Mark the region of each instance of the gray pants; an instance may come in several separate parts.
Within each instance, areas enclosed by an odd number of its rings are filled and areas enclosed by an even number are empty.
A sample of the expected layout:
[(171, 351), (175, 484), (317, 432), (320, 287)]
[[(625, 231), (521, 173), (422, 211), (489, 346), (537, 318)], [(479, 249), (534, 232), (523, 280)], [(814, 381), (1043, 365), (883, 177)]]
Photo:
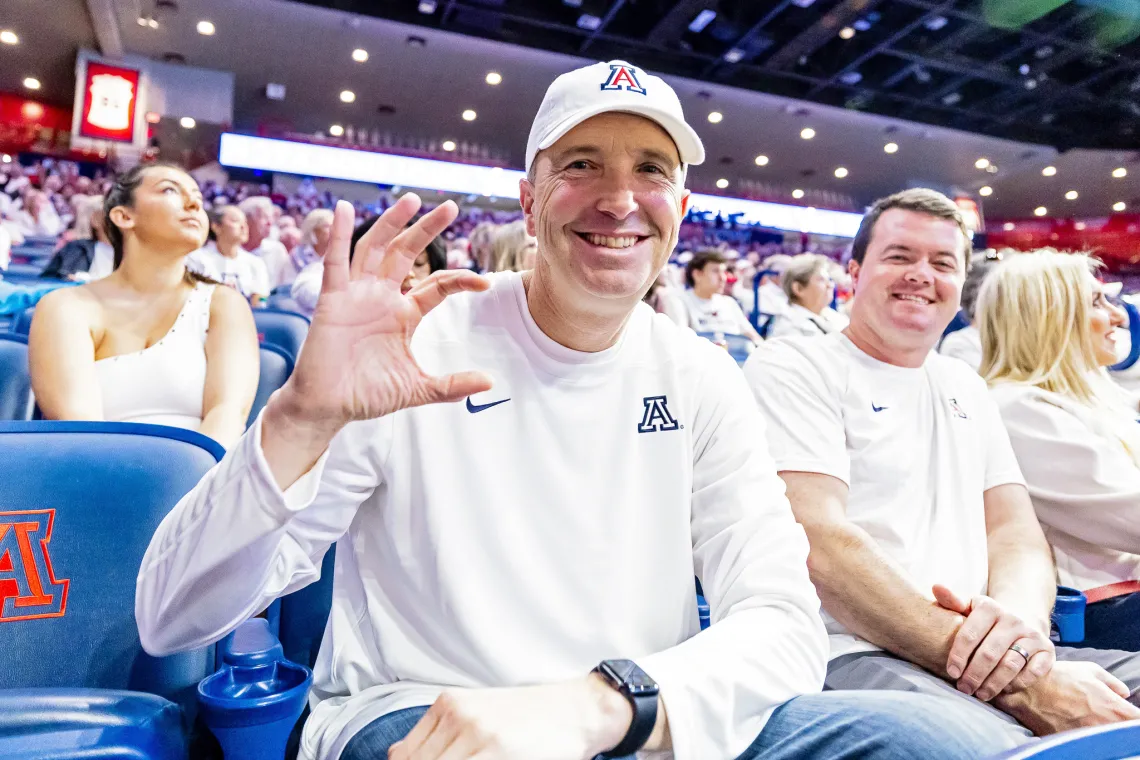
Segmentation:
[[(959, 692), (952, 684), (915, 665), (882, 651), (854, 653), (838, 657), (829, 663), (825, 684), (826, 690), (859, 690), (864, 689), (906, 691), (924, 694), (955, 697), (962, 709), (969, 711), (971, 720), (1000, 721), (1004, 730), (1021, 744), (1032, 739), (1032, 733), (1013, 718), (987, 703)], [(1126, 684), (1132, 695), (1129, 701), (1140, 707), (1140, 654), (1120, 651), (1062, 647), (1056, 647), (1057, 661), (1086, 661), (1096, 663)]]

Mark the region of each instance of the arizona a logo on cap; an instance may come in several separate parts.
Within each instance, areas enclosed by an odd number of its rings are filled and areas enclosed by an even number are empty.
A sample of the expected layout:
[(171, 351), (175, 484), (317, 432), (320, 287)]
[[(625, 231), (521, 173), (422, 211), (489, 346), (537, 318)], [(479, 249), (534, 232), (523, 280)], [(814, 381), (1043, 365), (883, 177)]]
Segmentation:
[(600, 89), (604, 91), (609, 90), (624, 90), (646, 95), (646, 91), (638, 81), (635, 68), (625, 63), (610, 64), (610, 72), (605, 82), (602, 83)]

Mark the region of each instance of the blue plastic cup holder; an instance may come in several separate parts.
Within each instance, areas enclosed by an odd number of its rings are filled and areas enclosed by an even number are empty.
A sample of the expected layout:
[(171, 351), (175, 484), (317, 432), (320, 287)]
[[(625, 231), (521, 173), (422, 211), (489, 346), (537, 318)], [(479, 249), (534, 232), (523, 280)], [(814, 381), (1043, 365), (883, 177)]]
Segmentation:
[(218, 740), (228, 760), (276, 760), (283, 757), (290, 730), (303, 711), (313, 676), (308, 668), (284, 659), (280, 644), (270, 631), (266, 620), (258, 618), (242, 624), (223, 648), (223, 667), (199, 683), (198, 692), (202, 718)]
[(1052, 616), (1052, 621), (1057, 630), (1058, 639), (1060, 643), (1078, 643), (1083, 642), (1085, 635), (1085, 614), (1087, 603), (1087, 599), (1083, 592), (1070, 587), (1058, 586), (1055, 604)]

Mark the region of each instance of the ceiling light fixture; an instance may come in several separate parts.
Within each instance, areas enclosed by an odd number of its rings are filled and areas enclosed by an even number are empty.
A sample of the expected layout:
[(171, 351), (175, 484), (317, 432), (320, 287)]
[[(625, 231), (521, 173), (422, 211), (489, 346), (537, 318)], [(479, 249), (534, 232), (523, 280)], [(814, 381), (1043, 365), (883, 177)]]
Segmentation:
[(502, 77), (500, 73), (492, 71), (488, 72), (485, 78), (486, 84), (494, 86), (499, 85), (502, 81)]
[(1039, 217), (1043, 217), (1048, 213), (1046, 207), (1041, 206), (1034, 209), (1034, 215)]
[(722, 189), (726, 189), (729, 185), (729, 180), (725, 178), (719, 178), (716, 183), (717, 188)]
[(5, 163), (12, 163), (12, 158), (9, 154), (5, 153), (0, 158), (0, 162)]
[(983, 157), (976, 160), (975, 167), (980, 170), (985, 170), (990, 166), (990, 162), (988, 158)]
[(580, 16), (576, 23), (579, 28), (589, 31), (596, 31), (601, 25), (602, 19), (598, 16), (586, 13)]
[(1123, 212), (1126, 208), (1126, 202), (1120, 201), (1115, 203), (1112, 207), (1114, 211), (1119, 212)]
[(756, 166), (766, 166), (769, 162), (769, 158), (765, 155), (760, 155), (756, 156), (755, 161)]
[(1065, 193), (1065, 198), (1070, 201), (1078, 199), (1079, 195), (1076, 190), (1071, 190)]
[(446, 140), (441, 144), (442, 149), (447, 152), (451, 152), (455, 150), (457, 146), (455, 142), (451, 140)]
[(850, 40), (855, 36), (856, 32), (855, 28), (849, 27), (845, 27), (840, 30), (838, 35), (841, 39), (846, 40)]
[(1008, 222), (1003, 225), (1003, 229), (1006, 231), (1013, 231), (1015, 228), (1015, 224), (1011, 222)]
[(343, 135), (345, 130), (340, 124), (333, 124), (329, 129), (329, 134), (335, 137), (339, 137)]
[(839, 166), (834, 171), (834, 177), (842, 179), (848, 177), (848, 171), (845, 167)]
[(1127, 171), (1125, 167), (1120, 167), (1115, 169), (1112, 173), (1112, 177), (1117, 178), (1123, 178), (1127, 175)]
[(207, 20), (202, 20), (197, 23), (197, 31), (200, 35), (207, 36), (211, 36), (215, 34), (216, 30), (215, 25), (211, 22)]
[(463, 111), (461, 115), (463, 120), (468, 121), (474, 121), (477, 117), (476, 111), (469, 109)]
[(351, 103), (355, 101), (356, 97), (355, 93), (349, 90), (342, 90), (339, 96), (340, 100), (345, 103)]
[(1052, 166), (1047, 166), (1042, 169), (1042, 175), (1047, 177), (1051, 177), (1057, 175), (1057, 171), (1056, 167)]
[(808, 127), (805, 128), (800, 131), (800, 137), (805, 140), (809, 140), (813, 139), (816, 135), (815, 129)]
[(369, 58), (369, 54), (366, 50), (361, 48), (353, 49), (352, 55), (352, 59), (358, 63), (362, 63), (366, 62)]
[(693, 19), (688, 26), (689, 31), (695, 33), (700, 33), (715, 19), (717, 12), (710, 9), (706, 9), (699, 12)]
[(41, 87), (41, 82), (37, 79), (33, 77), (28, 77), (23, 80), (23, 84), (25, 88), (32, 90), (39, 90)]
[(988, 186), (984, 186), (979, 189), (978, 194), (983, 197), (988, 197), (992, 195), (993, 191), (992, 187)]
[(792, 197), (798, 200), (803, 198), (805, 194), (802, 189), (795, 189), (792, 193)]
[(884, 152), (889, 154), (893, 154), (898, 152), (899, 147), (895, 142), (891, 142), (884, 145)]
[(0, 43), (11, 45), (15, 45), (19, 43), (19, 38), (12, 30), (2, 30), (0, 33)]
[(734, 64), (740, 62), (745, 56), (745, 51), (739, 48), (734, 47), (726, 51), (723, 57), (726, 62)]
[(708, 121), (715, 124), (720, 123), (723, 119), (723, 114), (718, 111), (713, 111), (708, 114)]
[(435, 12), (437, 5), (436, 0), (421, 0), (418, 4), (418, 9), (421, 14), (429, 15)]
[(192, 129), (196, 127), (196, 121), (192, 117), (186, 116), (181, 118), (179, 124), (185, 129)]

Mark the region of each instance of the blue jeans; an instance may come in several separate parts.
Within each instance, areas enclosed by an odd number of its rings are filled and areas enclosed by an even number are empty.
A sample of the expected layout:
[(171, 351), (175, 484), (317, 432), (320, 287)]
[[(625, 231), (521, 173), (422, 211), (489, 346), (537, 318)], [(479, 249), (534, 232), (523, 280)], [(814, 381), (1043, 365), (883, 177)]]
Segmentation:
[(1085, 638), (1078, 646), (1099, 649), (1109, 649), (1136, 652), (1140, 651), (1140, 593), (1133, 593), (1087, 605), (1085, 613)]
[[(737, 760), (945, 760), (976, 760), (1008, 750), (1018, 742), (986, 721), (978, 721), (953, 698), (887, 691), (831, 691), (795, 698), (777, 708), (759, 736)], [(428, 708), (416, 706), (377, 718), (352, 738), (341, 755), (341, 760), (386, 760), (389, 746), (404, 738)]]

